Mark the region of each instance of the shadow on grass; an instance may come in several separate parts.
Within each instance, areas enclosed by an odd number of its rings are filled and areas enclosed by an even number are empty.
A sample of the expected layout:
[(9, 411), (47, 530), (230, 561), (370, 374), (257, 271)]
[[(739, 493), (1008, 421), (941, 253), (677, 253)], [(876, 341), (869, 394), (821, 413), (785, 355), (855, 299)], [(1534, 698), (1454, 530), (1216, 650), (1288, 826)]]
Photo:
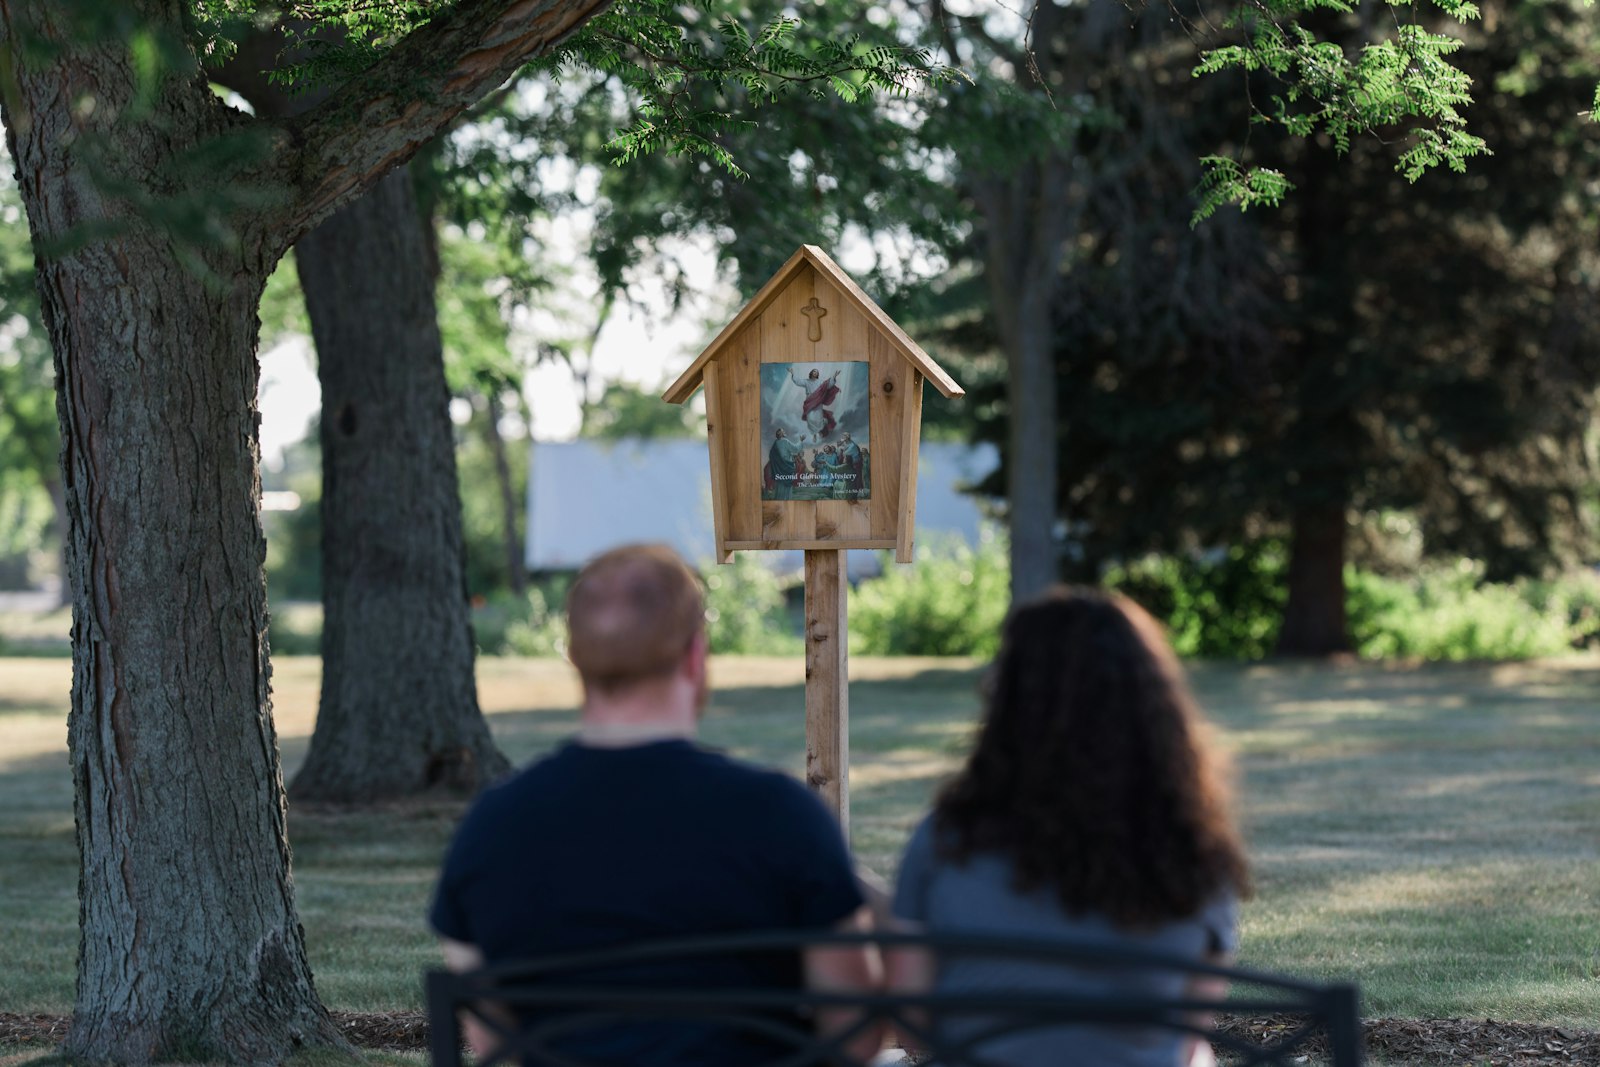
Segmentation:
[[(1245, 963), (1272, 961), (1273, 966), (1316, 977), (1348, 977), (1361, 983), (1367, 1013), (1446, 1017), (1491, 1010), (1496, 1018), (1531, 1019), (1589, 1028), (1595, 1025), (1600, 976), (1600, 925), (1591, 859), (1553, 857), (1534, 862), (1481, 857), (1475, 862), (1389, 864), (1361, 875), (1350, 871), (1336, 886), (1269, 883), (1248, 910), (1244, 956)], [(1330, 928), (1342, 931), (1343, 937), (1329, 938)]]
[(1402, 706), (1451, 701), (1537, 704), (1552, 700), (1560, 701), (1590, 693), (1600, 697), (1600, 665), (1589, 662), (1534, 662), (1524, 663), (1468, 663), (1415, 666), (1374, 663), (1331, 665), (1304, 663), (1275, 663), (1248, 665), (1200, 664), (1190, 668), (1198, 695), (1226, 707), (1234, 697), (1256, 708), (1287, 704), (1297, 707), (1336, 704), (1353, 700), (1370, 700)]
[(67, 1067), (73, 1062), (60, 1053), (58, 1046), (52, 1045), (0, 1045), (0, 1067)]
[[(1240, 765), (1240, 800), (1261, 892), (1244, 910), (1245, 956), (1271, 969), (1351, 976), (1369, 985), (1375, 1006), (1401, 1014), (1472, 1014), (1541, 1019), (1580, 1017), (1583, 997), (1600, 1004), (1600, 863), (1594, 831), (1600, 817), (1600, 663), (1416, 667), (1201, 664), (1193, 670), (1195, 689)], [(435, 952), (423, 920), (442, 850), (465, 802), (438, 801), (365, 812), (337, 812), (290, 804), (296, 887), (320, 989), (337, 1007), (376, 1011), (416, 1005), (416, 975)], [(907, 835), (941, 783), (965, 758), (980, 709), (980, 666), (857, 660), (851, 690), (852, 842), (860, 859), (891, 879)], [(71, 782), (63, 746), (34, 756), (65, 729), (12, 715), (0, 719), (0, 753), (17, 752), (0, 773), (0, 915), (0, 957), (10, 962), (35, 932), (49, 943), (31, 977), (0, 970), (0, 1003), (70, 1005), (76, 914)], [(798, 775), (805, 767), (805, 699), (797, 663), (773, 660), (727, 664), (702, 727), (706, 744)], [(479, 670), (493, 731), (509, 757), (521, 766), (572, 736), (578, 725), (570, 674), (562, 665), (488, 661)], [(316, 709), (316, 665), (288, 660), (275, 675), (286, 776), (297, 770)], [(64, 721), (66, 668), (0, 660), (0, 686), (11, 703), (37, 702)]]
[[(410, 1053), (384, 1050), (358, 1050), (354, 1055), (331, 1049), (318, 1049), (297, 1052), (284, 1061), (283, 1067), (350, 1067), (355, 1064), (367, 1064), (373, 1067), (418, 1067), (430, 1061), (425, 1052)], [(74, 1061), (63, 1055), (57, 1046), (47, 1045), (16, 1044), (12, 1045), (0, 1045), (0, 1067), (72, 1067)], [(191, 1067), (206, 1067), (206, 1061), (197, 1061)]]
[[(6, 697), (0, 697), (0, 716), (25, 714), (43, 717), (53, 717), (59, 715), (59, 708), (51, 703), (39, 701)], [(65, 728), (63, 719), (63, 732)]]

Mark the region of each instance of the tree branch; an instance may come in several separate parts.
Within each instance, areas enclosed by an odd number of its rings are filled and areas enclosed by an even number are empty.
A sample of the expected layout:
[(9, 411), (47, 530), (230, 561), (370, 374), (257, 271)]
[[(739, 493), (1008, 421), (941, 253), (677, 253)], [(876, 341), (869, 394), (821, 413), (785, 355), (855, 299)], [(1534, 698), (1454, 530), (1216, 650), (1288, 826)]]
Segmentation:
[(610, 0), (464, 0), (439, 18), (412, 32), (370, 68), (350, 80), (317, 106), (282, 125), (285, 146), (278, 172), (282, 183), (297, 191), (292, 200), (270, 220), (274, 242), (285, 248), (311, 227), (369, 187), (392, 168), (407, 161), (429, 139), (531, 60), (547, 52), (608, 6)]

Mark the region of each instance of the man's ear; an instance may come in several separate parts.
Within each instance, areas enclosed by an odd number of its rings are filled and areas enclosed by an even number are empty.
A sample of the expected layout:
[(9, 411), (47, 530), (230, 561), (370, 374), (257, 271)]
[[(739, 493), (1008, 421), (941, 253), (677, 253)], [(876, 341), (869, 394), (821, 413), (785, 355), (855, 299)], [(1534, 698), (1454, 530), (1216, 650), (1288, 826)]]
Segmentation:
[(686, 676), (692, 679), (698, 679), (704, 674), (709, 651), (709, 638), (703, 625), (691, 640), (682, 660), (680, 668)]

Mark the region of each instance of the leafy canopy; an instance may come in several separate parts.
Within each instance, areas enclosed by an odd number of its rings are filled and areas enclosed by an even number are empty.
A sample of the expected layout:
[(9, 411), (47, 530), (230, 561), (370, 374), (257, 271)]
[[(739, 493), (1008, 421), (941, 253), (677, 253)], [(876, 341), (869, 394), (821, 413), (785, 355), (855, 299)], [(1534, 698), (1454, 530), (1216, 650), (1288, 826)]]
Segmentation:
[[(751, 25), (715, 1), (627, 0), (613, 5), (528, 69), (557, 78), (586, 70), (615, 78), (639, 101), (633, 122), (609, 143), (618, 165), (655, 151), (704, 155), (738, 177), (745, 174), (721, 140), (730, 128), (750, 124), (727, 109), (705, 106), (705, 88), (717, 93), (736, 86), (745, 105), (761, 106), (798, 91), (820, 99), (830, 94), (847, 103), (875, 93), (904, 95), (964, 77), (954, 68), (933, 62), (929, 50), (897, 42), (869, 40), (857, 32), (840, 37), (803, 33), (804, 21), (792, 8)], [(203, 53), (219, 61), (232, 54), (239, 31), (280, 14), (288, 45), (284, 55), (296, 57), (272, 72), (273, 81), (291, 87), (340, 83), (375, 62), (390, 44), (453, 6), (418, 0), (300, 0), (276, 6), (252, 0), (195, 0), (196, 30)]]
[[(1469, 132), (1462, 109), (1472, 101), (1470, 77), (1450, 61), (1463, 45), (1459, 39), (1425, 26), (1419, 7), (1429, 6), (1457, 25), (1479, 17), (1478, 5), (1466, 0), (1385, 0), (1378, 18), (1364, 19), (1355, 41), (1335, 40), (1311, 27), (1330, 16), (1351, 16), (1367, 6), (1346, 0), (1249, 0), (1230, 13), (1225, 25), (1242, 36), (1244, 41), (1205, 51), (1194, 76), (1234, 71), (1264, 76), (1275, 86), (1265, 107), (1255, 107), (1254, 122), (1279, 126), (1296, 137), (1326, 135), (1341, 154), (1348, 153), (1353, 136), (1401, 128), (1408, 143), (1394, 166), (1412, 182), (1439, 165), (1463, 172), (1469, 159), (1490, 152), (1485, 139)], [(1206, 158), (1193, 223), (1209, 217), (1221, 206), (1278, 205), (1293, 186), (1280, 171), (1216, 154)], [(1386, 23), (1390, 34), (1379, 38), (1378, 23)]]
[[(1487, 140), (1469, 131), (1461, 109), (1472, 102), (1473, 80), (1449, 58), (1459, 53), (1462, 41), (1424, 26), (1422, 9), (1432, 9), (1436, 20), (1462, 25), (1482, 16), (1474, 0), (1385, 0), (1381, 6), (1342, 0), (1247, 0), (1225, 22), (1245, 41), (1207, 51), (1194, 71), (1195, 76), (1232, 71), (1269, 76), (1279, 87), (1267, 108), (1256, 108), (1255, 122), (1279, 126), (1297, 137), (1325, 134), (1342, 154), (1348, 151), (1352, 136), (1400, 128), (1409, 142), (1394, 166), (1412, 183), (1440, 164), (1461, 173), (1471, 157), (1491, 154)], [(1198, 223), (1226, 204), (1276, 206), (1293, 186), (1279, 170), (1247, 165), (1228, 155), (1206, 156), (1198, 203), (1191, 222)], [(1325, 24), (1328, 17), (1359, 14), (1365, 39), (1350, 48), (1308, 28), (1307, 23)], [(1597, 84), (1589, 110), (1576, 116), (1600, 122), (1600, 88)], [(1380, 21), (1393, 29), (1388, 40), (1371, 37)], [(1375, 8), (1384, 17), (1369, 17)]]

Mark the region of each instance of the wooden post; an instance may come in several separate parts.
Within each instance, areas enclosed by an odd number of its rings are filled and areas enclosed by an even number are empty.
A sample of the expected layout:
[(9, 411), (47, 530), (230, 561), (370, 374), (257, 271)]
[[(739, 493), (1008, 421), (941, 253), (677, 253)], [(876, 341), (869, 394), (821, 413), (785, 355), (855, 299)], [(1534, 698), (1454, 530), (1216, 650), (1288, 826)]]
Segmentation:
[(848, 839), (849, 819), (848, 788), (847, 588), (844, 550), (805, 550), (805, 610), (807, 782), (840, 821)]

